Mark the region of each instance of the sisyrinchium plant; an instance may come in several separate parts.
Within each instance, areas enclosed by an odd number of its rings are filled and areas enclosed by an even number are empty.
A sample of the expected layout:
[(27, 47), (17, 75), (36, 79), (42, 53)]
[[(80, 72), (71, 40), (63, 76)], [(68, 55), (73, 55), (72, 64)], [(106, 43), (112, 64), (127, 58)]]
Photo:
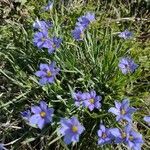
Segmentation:
[[(143, 63), (140, 59), (136, 47), (136, 41), (135, 36), (139, 33), (129, 26), (121, 27), (116, 23), (113, 27), (113, 19), (110, 25), (108, 19), (110, 16), (106, 13), (99, 13), (102, 6), (94, 6), (95, 2), (91, 3), (81, 1), (81, 3), (75, 1), (72, 3), (49, 1), (46, 6), (42, 1), (37, 4), (33, 17), (27, 19), (29, 29), (21, 30), (23, 35), (19, 38), (17, 32), (14, 32), (14, 40), (9, 44), (15, 43), (13, 47), (8, 47), (7, 55), (4, 55), (10, 64), (11, 68), (8, 72), (4, 70), (1, 71), (3, 75), (7, 77), (22, 93), (11, 101), (2, 103), (2, 111), (7, 111), (6, 115), (11, 114), (11, 107), (14, 107), (16, 119), (21, 132), (17, 135), (18, 139), (11, 143), (3, 142), (4, 141), (11, 141), (7, 133), (14, 132), (11, 129), (7, 128), (6, 138), (2, 141), (2, 147), (12, 146), (26, 149), (35, 145), (35, 149), (90, 149), (122, 149), (127, 148), (135, 150), (140, 150), (142, 146), (148, 148), (147, 144), (143, 144), (145, 139), (142, 129), (143, 125), (147, 130), (149, 127), (149, 114), (145, 111), (142, 115), (140, 113), (144, 104), (140, 105), (142, 101), (136, 97), (134, 92), (138, 86), (143, 72), (142, 67)], [(138, 121), (139, 116), (143, 121), (139, 126)], [(74, 7), (77, 2), (80, 7)], [(15, 73), (15, 78), (11, 73), (11, 71)], [(118, 6), (123, 7), (122, 2)], [(12, 123), (11, 128), (15, 127)], [(115, 9), (108, 4), (109, 7)], [(31, 7), (28, 11), (32, 11)], [(20, 147), (18, 143), (22, 143)], [(113, 13), (115, 11), (109, 10)]]

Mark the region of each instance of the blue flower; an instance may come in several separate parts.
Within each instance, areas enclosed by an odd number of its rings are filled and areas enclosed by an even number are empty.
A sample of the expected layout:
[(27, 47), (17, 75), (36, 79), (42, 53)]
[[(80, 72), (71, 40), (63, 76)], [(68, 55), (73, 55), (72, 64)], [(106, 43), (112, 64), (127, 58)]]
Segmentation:
[(94, 108), (100, 109), (99, 108), (101, 107), (101, 103), (100, 102), (102, 98), (101, 96), (97, 96), (95, 91), (93, 90), (88, 93), (85, 93), (85, 97), (86, 97), (84, 101), (84, 106), (89, 108), (91, 112)]
[(147, 122), (150, 127), (150, 116), (146, 116), (142, 119), (146, 122)]
[(112, 107), (107, 111), (110, 112), (116, 115), (116, 121), (127, 120), (125, 121), (131, 122), (132, 120), (132, 113), (133, 113), (137, 110), (135, 108), (131, 107), (129, 107), (129, 100), (128, 99), (124, 99), (122, 102), (122, 103), (115, 101), (115, 107)]
[(137, 69), (138, 65), (135, 63), (134, 62), (132, 59), (128, 58), (121, 58), (119, 64), (120, 65), (118, 65), (122, 72), (122, 73), (126, 75), (126, 74), (131, 73), (132, 73)]
[(135, 150), (141, 150), (141, 146), (143, 143), (142, 135), (137, 132), (136, 132), (133, 130), (132, 129), (130, 124), (129, 124), (123, 129), (125, 130), (121, 130), (117, 128), (111, 129), (110, 130), (111, 135), (115, 138), (115, 143), (122, 143), (127, 144), (130, 149)]
[(29, 109), (25, 111), (20, 113), (22, 114), (21, 115), (22, 117), (28, 125), (29, 125), (36, 128), (36, 124), (30, 124), (29, 119), (30, 121), (31, 114), (32, 114), (30, 110)]
[(116, 144), (122, 143), (124, 139), (126, 136), (125, 132), (120, 130), (121, 129), (115, 128), (110, 128), (109, 132), (110, 132), (112, 138)]
[(44, 32), (39, 32), (35, 33), (33, 41), (34, 45), (41, 49), (42, 48), (50, 48), (51, 44), (51, 42), (48, 36), (48, 32), (46, 31), (42, 31)]
[(0, 143), (0, 150), (9, 150), (5, 148), (3, 143)]
[(124, 39), (130, 39), (133, 35), (134, 34), (126, 29), (125, 31), (121, 32), (120, 33), (118, 36)]
[(53, 26), (52, 23), (53, 22), (45, 21), (41, 21), (37, 19), (33, 24), (33, 28), (36, 29), (37, 29), (42, 32), (43, 31), (47, 30), (46, 31), (51, 27)]
[(89, 12), (87, 13), (86, 13), (85, 17), (91, 22), (95, 21), (95, 14), (90, 12)]
[(52, 122), (52, 118), (54, 110), (53, 108), (49, 108), (46, 103), (47, 102), (41, 101), (40, 104), (40, 106), (33, 106), (31, 107), (31, 111), (33, 114), (29, 119), (29, 124), (35, 124), (38, 128), (42, 129), (45, 125), (50, 123)]
[(131, 130), (128, 132), (128, 136), (126, 138), (126, 142), (125, 142), (128, 146), (130, 148), (134, 150), (141, 150), (141, 146), (143, 143), (142, 135), (140, 133), (133, 131), (135, 130)]
[(98, 144), (101, 145), (111, 143), (111, 137), (108, 127), (107, 129), (104, 125), (100, 125), (100, 128), (97, 133), (98, 133)]
[(49, 1), (48, 3), (44, 8), (45, 11), (51, 10), (53, 7), (53, 2)]
[(76, 27), (75, 28), (72, 32), (72, 35), (75, 40), (83, 40), (84, 35), (84, 31), (88, 26), (91, 22), (95, 20), (95, 14), (93, 13), (88, 12), (88, 13), (83, 16), (82, 16), (78, 18), (78, 22), (76, 23)]
[(78, 18), (78, 23), (77, 21), (76, 26), (82, 26), (84, 29), (87, 28), (88, 25), (95, 20), (95, 14), (93, 13), (88, 12), (88, 13), (83, 16), (82, 16)]
[(31, 116), (31, 111), (29, 110), (25, 110), (27, 111), (21, 112), (21, 114), (22, 116), (25, 121), (29, 121), (29, 119)]
[(83, 94), (80, 90), (79, 92), (74, 92), (72, 95), (73, 98), (75, 102), (75, 105), (79, 107), (79, 106), (83, 104), (83, 102), (86, 98), (86, 96), (84, 92)]
[(71, 119), (68, 119), (62, 118), (60, 122), (61, 125), (60, 132), (64, 137), (64, 141), (66, 144), (70, 144), (72, 142), (77, 142), (79, 141), (79, 137), (85, 129), (81, 124), (76, 117), (71, 117)]
[(40, 64), (40, 71), (38, 71), (34, 74), (37, 76), (41, 78), (39, 82), (41, 85), (44, 85), (48, 83), (54, 83), (55, 78), (58, 73), (60, 70), (58, 67), (57, 69), (55, 65), (57, 64), (54, 62), (50, 63), (52, 64)]
[(84, 34), (84, 32), (83, 27), (79, 26), (81, 27), (77, 27), (72, 31), (72, 35), (75, 40), (80, 40), (78, 41), (83, 40)]
[(61, 38), (53, 37), (51, 40), (51, 45), (48, 50), (49, 53), (53, 53), (57, 48), (59, 48), (62, 42), (62, 39)]

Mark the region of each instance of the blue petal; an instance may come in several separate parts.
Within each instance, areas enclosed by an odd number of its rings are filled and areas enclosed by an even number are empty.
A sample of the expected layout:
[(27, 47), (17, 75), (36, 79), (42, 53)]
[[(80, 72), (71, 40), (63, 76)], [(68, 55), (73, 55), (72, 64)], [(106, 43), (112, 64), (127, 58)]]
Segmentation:
[(121, 115), (117, 115), (119, 116), (116, 116), (116, 121), (118, 121), (118, 122), (122, 120), (122, 116)]
[(97, 133), (100, 138), (102, 135), (102, 131), (100, 130), (98, 130)]
[(125, 133), (129, 133), (131, 130), (131, 124), (127, 124), (124, 129)]
[(124, 68), (121, 69), (121, 70), (124, 75), (127, 75), (125, 74), (129, 73), (128, 69)]
[(132, 122), (132, 119), (131, 114), (125, 114), (123, 117), (123, 119), (127, 120), (128, 122)]
[(49, 66), (49, 68), (53, 70), (54, 67), (55, 69), (56, 64), (55, 60), (54, 62), (53, 60)]
[(45, 76), (46, 74), (46, 72), (42, 71), (37, 71), (35, 74), (36, 76), (41, 77)]
[(121, 104), (120, 102), (115, 101), (115, 107), (119, 110), (120, 110)]
[(107, 131), (106, 130), (105, 126), (101, 124), (100, 127), (100, 128), (102, 131), (103, 132)]
[(79, 140), (79, 135), (78, 134), (74, 134), (71, 139), (72, 142), (78, 142)]
[(72, 125), (76, 125), (80, 124), (77, 118), (78, 117), (73, 116), (72, 118), (71, 116), (71, 121)]
[(64, 126), (68, 128), (70, 127), (72, 123), (71, 124), (71, 120), (65, 118), (61, 118), (60, 122), (62, 127), (64, 127)]
[(45, 124), (45, 120), (42, 118), (41, 117), (38, 121), (37, 125), (41, 130), (43, 128)]
[(96, 94), (97, 93), (93, 90), (91, 91), (90, 92), (90, 96), (93, 98), (95, 98)]
[(64, 141), (67, 145), (71, 143), (72, 141), (71, 142), (72, 136), (68, 134), (69, 135), (65, 135), (64, 137)]
[(90, 12), (89, 12), (85, 15), (87, 19), (91, 22), (95, 20), (95, 14)]
[(80, 134), (86, 129), (81, 125), (79, 125), (78, 128), (78, 133)]
[(49, 70), (49, 68), (48, 64), (42, 64), (41, 62), (40, 66), (40, 70), (45, 70), (43, 71), (48, 70)]
[(39, 80), (39, 82), (41, 85), (45, 85), (47, 83), (47, 79), (48, 78), (44, 77), (43, 78)]
[(100, 145), (104, 144), (104, 140), (100, 138), (99, 140), (98, 138), (98, 144)]
[(102, 97), (100, 96), (96, 96), (95, 99), (97, 101), (101, 101), (102, 99)]
[(94, 107), (94, 104), (91, 104), (87, 107), (91, 110), (89, 111), (93, 111)]
[(42, 48), (43, 47), (43, 43), (44, 42), (40, 41), (36, 43), (36, 45), (38, 48)]
[(56, 51), (55, 50), (52, 46), (48, 48), (48, 53), (50, 54)]
[(39, 120), (41, 120), (41, 118), (40, 114), (35, 114), (37, 115), (32, 115), (29, 119), (29, 124), (33, 125), (38, 123)]
[(122, 102), (122, 108), (124, 108), (126, 110), (129, 106), (129, 100), (128, 99), (124, 99)]
[(101, 106), (100, 102), (98, 100), (95, 104), (95, 108), (99, 109)]
[(133, 107), (129, 107), (127, 110), (127, 113), (131, 113), (131, 114), (135, 112), (137, 109)]
[(133, 150), (141, 150), (141, 145), (139, 144), (135, 144), (133, 148)]
[(21, 112), (21, 114), (24, 120), (25, 119), (27, 121), (28, 121), (31, 115), (31, 114), (30, 110), (25, 110), (27, 111)]
[(47, 80), (48, 83), (54, 83), (54, 77), (52, 76), (53, 77), (49, 77)]
[(54, 110), (53, 108), (48, 108), (48, 110), (46, 112), (45, 122), (48, 123), (52, 122), (52, 117)]
[(46, 102), (44, 101), (40, 101), (40, 105), (41, 109), (45, 111), (46, 112), (47, 111), (47, 107), (48, 107)]
[(31, 109), (32, 112), (36, 114), (38, 114), (42, 111), (40, 107), (38, 106), (32, 106)]
[(110, 112), (116, 115), (120, 115), (120, 111), (114, 107), (112, 107), (107, 111)]
[(143, 118), (145, 122), (150, 123), (150, 116), (146, 116)]
[(110, 134), (117, 138), (121, 138), (121, 133), (119, 129), (117, 128), (113, 128), (109, 129)]
[(0, 143), (0, 150), (9, 150), (5, 148), (3, 143)]
[(128, 141), (127, 144), (129, 147), (129, 148), (133, 148), (134, 147), (134, 143), (133, 143), (130, 141)]

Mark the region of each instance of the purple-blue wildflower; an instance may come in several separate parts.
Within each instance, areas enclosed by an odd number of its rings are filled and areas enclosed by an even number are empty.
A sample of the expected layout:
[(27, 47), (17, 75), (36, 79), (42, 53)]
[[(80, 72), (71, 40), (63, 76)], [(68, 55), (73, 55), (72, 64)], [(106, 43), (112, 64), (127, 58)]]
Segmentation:
[(53, 37), (51, 40), (51, 45), (48, 50), (49, 53), (53, 53), (57, 48), (59, 48), (62, 42), (62, 39), (61, 38)]
[(72, 35), (74, 39), (79, 41), (82, 40), (83, 40), (84, 34), (84, 32), (83, 27), (79, 26), (81, 27), (74, 27), (76, 28), (72, 31)]
[(125, 137), (126, 137), (125, 132), (120, 130), (121, 129), (115, 128), (110, 128), (109, 131), (111, 135), (112, 139), (112, 141), (113, 139), (116, 144), (122, 143)]
[(31, 116), (31, 114), (32, 114), (30, 110), (29, 109), (25, 111), (20, 113), (22, 114), (21, 115), (22, 117), (28, 125), (29, 125), (36, 128), (37, 127), (36, 124), (30, 124), (29, 120)]
[(29, 110), (25, 110), (27, 111), (21, 112), (21, 115), (25, 121), (29, 121), (29, 119), (31, 116), (31, 111)]
[(60, 132), (64, 137), (64, 141), (66, 144), (70, 144), (72, 142), (77, 142), (79, 141), (79, 137), (85, 129), (81, 124), (76, 117), (71, 117), (70, 119), (62, 118), (60, 122), (61, 125)]
[(88, 13), (83, 16), (82, 16), (78, 18), (78, 22), (76, 23), (76, 27), (75, 28), (72, 32), (72, 35), (75, 40), (83, 40), (84, 35), (84, 31), (91, 22), (95, 20), (95, 14), (93, 13), (88, 12)]
[(48, 3), (44, 8), (45, 11), (51, 10), (53, 7), (53, 2), (49, 1)]
[(41, 78), (39, 81), (40, 84), (43, 85), (47, 84), (48, 83), (54, 83), (55, 78), (58, 73), (59, 73), (60, 69), (58, 68), (56, 68), (56, 64), (57, 63), (53, 62), (50, 64), (40, 64), (40, 70), (35, 73), (35, 75)]
[(95, 20), (95, 14), (93, 13), (88, 12), (88, 13), (85, 14), (85, 15), (78, 18), (78, 23), (77, 21), (76, 26), (81, 26), (85, 29), (89, 24)]
[(137, 68), (139, 66), (135, 63), (134, 63), (133, 59), (129, 58), (121, 58), (118, 67), (119, 65), (119, 67), (123, 74), (125, 74), (125, 75), (129, 73), (133, 73)]
[(40, 105), (38, 106), (32, 106), (31, 108), (31, 112), (34, 113), (29, 119), (29, 124), (35, 124), (38, 128), (42, 129), (45, 125), (50, 123), (52, 122), (52, 118), (54, 110), (53, 108), (49, 108), (46, 102), (42, 101), (40, 101)]
[(100, 128), (97, 133), (98, 135), (98, 144), (101, 145), (111, 143), (111, 137), (108, 127), (107, 129), (104, 125), (100, 125)]
[(110, 130), (111, 135), (115, 138), (115, 143), (122, 143), (127, 144), (130, 149), (135, 150), (141, 150), (141, 146), (143, 143), (142, 135), (140, 133), (136, 132), (133, 130), (132, 129), (130, 124), (129, 124), (123, 129), (125, 130), (121, 130), (117, 128), (115, 128)]
[(127, 120), (125, 121), (132, 122), (132, 113), (133, 113), (137, 110), (135, 108), (131, 107), (129, 107), (129, 100), (128, 99), (124, 99), (122, 102), (122, 103), (115, 101), (115, 107), (112, 107), (107, 111), (110, 112), (116, 115), (116, 121)]
[(126, 142), (125, 142), (128, 146), (130, 148), (134, 150), (141, 150), (141, 146), (143, 143), (142, 135), (140, 133), (133, 131), (135, 130), (130, 130), (129, 133), (128, 137), (126, 138)]
[(150, 116), (146, 116), (142, 119), (146, 122), (147, 122), (150, 127)]
[(95, 20), (95, 14), (91, 12), (87, 12), (85, 16), (90, 22), (96, 21)]
[(52, 22), (41, 20), (43, 21), (41, 21), (37, 19), (33, 24), (33, 28), (36, 29), (37, 29), (42, 32), (43, 31), (47, 30), (46, 31), (51, 27), (53, 26), (52, 23)]
[(80, 91), (76, 92), (73, 92), (72, 96), (75, 102), (75, 105), (79, 107), (79, 106), (83, 104), (83, 102), (86, 98), (86, 97), (85, 93), (83, 93)]
[(133, 35), (134, 34), (126, 29), (125, 31), (121, 32), (120, 32), (118, 36), (121, 38), (126, 39), (128, 39), (132, 38)]
[(49, 48), (51, 46), (51, 42), (48, 36), (48, 33), (45, 29), (43, 32), (39, 32), (35, 33), (33, 41), (34, 45), (41, 49), (42, 48)]
[(94, 108), (100, 109), (99, 108), (101, 107), (101, 103), (100, 102), (102, 98), (101, 96), (97, 96), (95, 91), (93, 90), (88, 93), (85, 93), (85, 97), (86, 97), (84, 101), (84, 106), (89, 108), (91, 112)]

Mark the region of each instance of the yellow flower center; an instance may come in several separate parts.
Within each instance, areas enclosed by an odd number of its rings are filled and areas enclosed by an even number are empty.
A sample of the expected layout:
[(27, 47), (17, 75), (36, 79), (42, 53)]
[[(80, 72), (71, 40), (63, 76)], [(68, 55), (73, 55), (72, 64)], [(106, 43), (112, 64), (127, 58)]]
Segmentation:
[(80, 35), (81, 40), (82, 38), (83, 40), (84, 35), (82, 32)]
[(133, 136), (130, 136), (129, 138), (132, 142), (134, 138), (133, 137)]
[(102, 138), (106, 138), (107, 136), (104, 132), (102, 135)]
[(55, 44), (51, 45), (54, 47), (52, 48), (56, 48), (56, 45)]
[(78, 131), (78, 127), (76, 126), (72, 126), (72, 130), (73, 132), (77, 132)]
[(92, 98), (89, 100), (92, 105), (94, 103), (94, 99)]
[(46, 39), (44, 37), (40, 40), (42, 40), (43, 43)]
[(124, 132), (122, 132), (122, 138), (126, 138), (126, 133)]
[(50, 71), (47, 71), (47, 75), (49, 78), (52, 74)]
[(43, 111), (42, 112), (41, 110), (40, 115), (43, 119), (46, 115), (47, 114)]
[(124, 109), (121, 109), (121, 113), (123, 116), (126, 112)]

